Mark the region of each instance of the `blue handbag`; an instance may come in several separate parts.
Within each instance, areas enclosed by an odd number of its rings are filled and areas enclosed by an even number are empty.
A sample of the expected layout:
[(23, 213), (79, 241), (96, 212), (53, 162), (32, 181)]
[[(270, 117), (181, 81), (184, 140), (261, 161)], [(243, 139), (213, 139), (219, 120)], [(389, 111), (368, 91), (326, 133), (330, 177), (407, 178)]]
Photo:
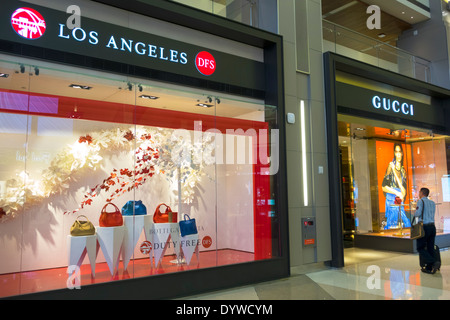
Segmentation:
[(179, 224), (181, 236), (183, 237), (187, 235), (196, 234), (198, 233), (195, 219), (191, 219), (186, 213), (184, 216), (184, 220), (180, 221)]
[(139, 215), (145, 215), (147, 214), (147, 210), (145, 206), (142, 202), (141, 200), (135, 201), (131, 200), (126, 203), (122, 208), (122, 215), (126, 216)]

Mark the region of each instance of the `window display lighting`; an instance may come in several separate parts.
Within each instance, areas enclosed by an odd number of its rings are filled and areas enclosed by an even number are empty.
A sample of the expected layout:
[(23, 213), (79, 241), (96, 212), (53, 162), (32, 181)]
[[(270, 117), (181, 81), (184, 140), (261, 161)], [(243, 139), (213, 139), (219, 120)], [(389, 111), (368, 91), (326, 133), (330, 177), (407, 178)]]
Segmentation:
[(76, 84), (72, 84), (68, 86), (75, 89), (78, 89), (89, 90), (93, 88), (89, 86), (80, 85)]
[(159, 97), (148, 95), (142, 95), (138, 97), (144, 99), (149, 99), (154, 100), (159, 99)]
[(210, 108), (214, 106), (210, 104), (200, 103), (195, 106), (197, 106), (206, 108)]

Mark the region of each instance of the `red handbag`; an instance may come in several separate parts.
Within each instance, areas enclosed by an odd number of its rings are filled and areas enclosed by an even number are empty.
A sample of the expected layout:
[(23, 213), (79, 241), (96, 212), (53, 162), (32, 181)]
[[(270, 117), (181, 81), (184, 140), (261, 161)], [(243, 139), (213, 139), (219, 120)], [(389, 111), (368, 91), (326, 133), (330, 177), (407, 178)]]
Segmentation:
[[(153, 219), (154, 223), (177, 223), (177, 216), (178, 216), (177, 212), (172, 212), (171, 208), (165, 204), (161, 202), (157, 207), (153, 216)], [(165, 213), (160, 212), (160, 207), (164, 205), (166, 208)]]
[(401, 198), (397, 196), (397, 198), (396, 196), (394, 202), (397, 206), (398, 205), (402, 204), (402, 199)]
[[(100, 227), (111, 227), (122, 226), (123, 224), (123, 220), (122, 215), (118, 207), (112, 203), (107, 203), (103, 208), (99, 219), (99, 223)], [(105, 208), (109, 205), (110, 205), (114, 206), (115, 210), (116, 211), (111, 212), (107, 212)]]

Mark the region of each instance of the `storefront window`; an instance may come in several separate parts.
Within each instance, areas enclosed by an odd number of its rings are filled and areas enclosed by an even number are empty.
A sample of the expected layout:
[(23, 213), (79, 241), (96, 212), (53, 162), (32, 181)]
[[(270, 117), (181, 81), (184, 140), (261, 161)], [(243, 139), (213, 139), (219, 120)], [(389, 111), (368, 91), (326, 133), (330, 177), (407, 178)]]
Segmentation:
[[(0, 263), (1, 297), (58, 289), (71, 288), (112, 281), (275, 258), (280, 255), (275, 184), (277, 168), (273, 168), (275, 156), (272, 134), (276, 131), (276, 108), (256, 99), (247, 99), (162, 83), (24, 59), (22, 63), (3, 55), (0, 64)], [(77, 221), (90, 221), (96, 229), (82, 233), (71, 232)]]
[(450, 233), (449, 169), (448, 165), (449, 157), (447, 151), (450, 140), (448, 136), (438, 135), (429, 130), (414, 128), (391, 123), (371, 120), (341, 114), (338, 118), (339, 128), (339, 139), (341, 154), (341, 164), (344, 216), (343, 220), (345, 237), (349, 240), (357, 234), (368, 234), (376, 236), (409, 238), (411, 221), (417, 204), (420, 188), (425, 187), (430, 189), (430, 197), (437, 205), (435, 221), (438, 234)]

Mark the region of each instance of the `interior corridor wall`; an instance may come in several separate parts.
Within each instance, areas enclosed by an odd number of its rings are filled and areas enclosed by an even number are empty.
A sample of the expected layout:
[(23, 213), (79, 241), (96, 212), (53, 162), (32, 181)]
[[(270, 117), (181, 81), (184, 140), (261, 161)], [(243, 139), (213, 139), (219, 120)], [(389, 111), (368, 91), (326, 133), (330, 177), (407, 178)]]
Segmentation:
[[(329, 261), (332, 259), (330, 229), (330, 213), (328, 191), (327, 151), (325, 113), (324, 82), (322, 36), (322, 9), (320, 0), (285, 0), (278, 1), (279, 9), (279, 33), (284, 37), (284, 60), (286, 112), (294, 114), (296, 121), (292, 124), (287, 124), (286, 132), (287, 140), (287, 158), (290, 248), (290, 258), (291, 268), (300, 267), (309, 264)], [(302, 224), (300, 219), (313, 216), (316, 220), (316, 228), (317, 238), (314, 246), (303, 246)], [(303, 100), (304, 106), (303, 113), (301, 106)]]

